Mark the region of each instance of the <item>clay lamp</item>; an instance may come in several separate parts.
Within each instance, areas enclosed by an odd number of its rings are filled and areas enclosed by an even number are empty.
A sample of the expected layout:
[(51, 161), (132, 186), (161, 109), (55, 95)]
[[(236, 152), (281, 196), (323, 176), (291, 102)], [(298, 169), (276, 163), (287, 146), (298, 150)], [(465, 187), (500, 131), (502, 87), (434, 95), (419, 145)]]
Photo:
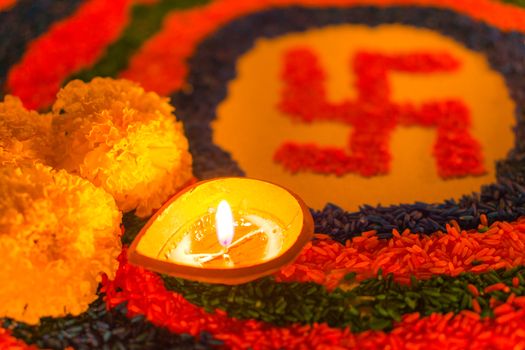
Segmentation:
[(280, 186), (260, 180), (233, 177), (216, 179), (196, 183), (173, 197), (153, 215), (135, 239), (128, 251), (129, 262), (163, 274), (204, 282), (227, 284), (237, 284), (244, 283), (275, 272), (284, 266), (294, 261), (304, 246), (313, 236), (313, 220), (309, 210), (298, 196)]

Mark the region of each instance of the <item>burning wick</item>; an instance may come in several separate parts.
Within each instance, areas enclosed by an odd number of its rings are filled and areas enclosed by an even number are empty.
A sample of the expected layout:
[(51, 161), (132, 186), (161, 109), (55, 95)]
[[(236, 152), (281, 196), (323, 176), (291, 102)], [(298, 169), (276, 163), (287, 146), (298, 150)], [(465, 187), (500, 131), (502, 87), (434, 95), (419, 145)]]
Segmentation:
[(232, 242), (234, 234), (234, 222), (232, 213), (231, 208), (226, 200), (222, 200), (218, 205), (215, 217), (216, 223), (216, 230), (219, 243), (225, 248), (228, 248)]
[(230, 206), (226, 200), (222, 200), (218, 205), (215, 217), (216, 221), (216, 231), (218, 240), (223, 248), (220, 252), (209, 254), (192, 254), (195, 261), (201, 264), (211, 261), (220, 257), (222, 257), (227, 261), (229, 265), (234, 265), (228, 253), (231, 248), (256, 235), (264, 232), (261, 228), (254, 230), (233, 242), (234, 232), (234, 221), (232, 212)]
[(265, 234), (269, 240), (268, 250), (272, 255), (279, 247), (276, 248), (277, 241), (276, 240), (279, 236), (281, 230), (278, 226), (263, 219), (255, 215), (250, 215), (246, 216), (247, 220), (254, 223), (259, 227), (251, 231), (233, 242), (235, 224), (231, 208), (227, 201), (223, 200), (219, 203), (215, 216), (215, 222), (217, 239), (223, 249), (215, 253), (208, 253), (194, 254), (190, 253), (191, 237), (186, 235), (176, 248), (166, 255), (167, 257), (177, 261), (186, 261), (190, 263), (201, 265), (222, 257), (230, 267), (235, 265), (229, 254), (230, 250), (234, 247), (258, 234)]

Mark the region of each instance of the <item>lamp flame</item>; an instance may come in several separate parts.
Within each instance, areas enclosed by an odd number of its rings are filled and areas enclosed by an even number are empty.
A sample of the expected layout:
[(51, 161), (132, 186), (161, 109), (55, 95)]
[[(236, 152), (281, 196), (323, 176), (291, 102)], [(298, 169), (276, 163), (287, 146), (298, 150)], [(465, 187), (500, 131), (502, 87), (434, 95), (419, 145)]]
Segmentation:
[(230, 206), (226, 200), (222, 200), (219, 204), (215, 215), (217, 236), (220, 244), (225, 248), (229, 246), (232, 242), (234, 234), (234, 224), (233, 215)]

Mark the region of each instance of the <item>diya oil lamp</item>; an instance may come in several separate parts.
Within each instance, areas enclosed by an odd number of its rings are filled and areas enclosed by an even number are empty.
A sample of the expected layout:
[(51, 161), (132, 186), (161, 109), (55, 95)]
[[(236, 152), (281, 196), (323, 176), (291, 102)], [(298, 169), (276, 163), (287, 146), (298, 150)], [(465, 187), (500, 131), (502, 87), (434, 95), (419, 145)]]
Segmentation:
[(129, 262), (165, 274), (204, 282), (230, 284), (244, 283), (272, 273), (293, 261), (298, 255), (303, 247), (313, 236), (313, 219), (307, 207), (297, 195), (275, 184), (255, 179), (230, 177), (205, 181), (194, 184), (172, 198), (158, 210), (147, 223), (133, 242), (128, 252)]

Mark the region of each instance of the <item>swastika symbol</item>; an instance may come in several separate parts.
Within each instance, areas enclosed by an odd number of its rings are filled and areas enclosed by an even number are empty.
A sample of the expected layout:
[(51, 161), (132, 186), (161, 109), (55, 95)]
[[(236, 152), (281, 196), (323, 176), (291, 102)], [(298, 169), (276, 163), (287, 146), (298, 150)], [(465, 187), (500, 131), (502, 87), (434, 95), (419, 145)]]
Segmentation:
[(288, 142), (281, 145), (274, 154), (274, 160), (292, 172), (309, 171), (320, 173), (342, 175), (352, 172), (366, 177), (389, 173), (391, 158), (389, 147), (391, 134), (397, 126), (419, 126), (435, 128), (437, 134), (433, 149), (439, 176), (446, 178), (484, 174), (483, 157), (480, 144), (471, 134), (471, 125), (469, 109), (460, 99), (450, 99), (425, 102), (418, 106), (410, 102), (398, 103), (391, 100), (391, 85), (389, 81), (389, 73), (393, 71), (420, 74), (429, 74), (437, 72), (452, 72), (458, 69), (460, 64), (453, 56), (442, 52), (415, 52), (399, 54), (384, 54), (376, 52), (357, 52), (352, 61), (353, 71), (356, 76), (355, 85), (358, 94), (356, 99), (336, 103), (328, 102), (325, 86), (326, 75), (320, 65), (316, 54), (307, 48), (297, 48), (286, 52), (284, 59), (283, 79), (285, 84), (279, 108), (290, 117), (307, 123), (324, 120), (337, 122), (352, 126), (348, 147), (321, 147), (313, 143), (303, 144)]

